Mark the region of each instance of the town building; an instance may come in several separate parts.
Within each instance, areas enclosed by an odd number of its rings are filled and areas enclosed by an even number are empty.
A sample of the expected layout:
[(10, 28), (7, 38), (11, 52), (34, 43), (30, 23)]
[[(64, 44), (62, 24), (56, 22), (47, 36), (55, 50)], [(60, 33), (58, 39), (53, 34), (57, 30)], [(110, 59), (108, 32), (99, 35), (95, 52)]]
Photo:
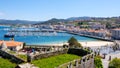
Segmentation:
[(92, 29), (99, 29), (97, 30), (101, 29), (105, 29), (106, 27), (106, 26), (100, 23), (96, 22), (89, 22), (89, 27)]
[(18, 42), (13, 40), (11, 41), (5, 41), (1, 40), (0, 43), (0, 49), (9, 49), (14, 51), (18, 51), (22, 49), (23, 47), (23, 42)]
[(118, 29), (113, 29), (109, 32), (111, 32), (111, 34), (112, 39), (120, 40), (120, 28), (116, 28)]
[(88, 29), (90, 30), (81, 29), (79, 32), (79, 34), (82, 34), (91, 36), (98, 37), (105, 38), (106, 36), (107, 31), (105, 30), (98, 30)]

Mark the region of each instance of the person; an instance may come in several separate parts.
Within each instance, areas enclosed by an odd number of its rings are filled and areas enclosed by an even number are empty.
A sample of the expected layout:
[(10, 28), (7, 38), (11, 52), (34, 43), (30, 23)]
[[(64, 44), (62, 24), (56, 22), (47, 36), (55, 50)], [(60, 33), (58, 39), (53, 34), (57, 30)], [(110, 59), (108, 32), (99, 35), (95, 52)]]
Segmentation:
[(33, 54), (35, 54), (35, 50), (33, 48), (32, 50)]
[(111, 61), (111, 56), (109, 56), (109, 61)]
[(104, 52), (103, 57), (104, 60), (106, 56), (106, 55)]

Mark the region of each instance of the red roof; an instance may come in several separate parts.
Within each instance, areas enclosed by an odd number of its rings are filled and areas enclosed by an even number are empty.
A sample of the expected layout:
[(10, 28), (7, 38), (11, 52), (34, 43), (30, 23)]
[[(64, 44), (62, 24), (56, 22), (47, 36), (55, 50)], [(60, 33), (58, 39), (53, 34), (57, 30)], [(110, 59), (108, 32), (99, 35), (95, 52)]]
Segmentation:
[(11, 41), (0, 41), (0, 46), (3, 42), (7, 45), (6, 46), (10, 47), (15, 46), (21, 46), (19, 45), (23, 44), (23, 42)]

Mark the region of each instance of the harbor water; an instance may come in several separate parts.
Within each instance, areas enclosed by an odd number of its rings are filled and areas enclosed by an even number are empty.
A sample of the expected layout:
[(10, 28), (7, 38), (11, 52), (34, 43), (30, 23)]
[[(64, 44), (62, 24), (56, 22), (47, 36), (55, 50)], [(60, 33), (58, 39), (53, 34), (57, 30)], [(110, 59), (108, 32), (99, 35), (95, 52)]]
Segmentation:
[[(36, 35), (31, 36), (27, 35), (29, 36), (25, 35), (27, 36), (15, 36), (14, 39), (16, 41), (24, 42), (28, 45), (48, 45), (55, 44), (66, 43), (72, 36), (76, 38), (77, 40), (81, 42), (90, 41), (99, 41), (96, 39), (85, 37), (80, 36), (71, 34), (64, 32), (59, 32), (57, 33), (54, 35), (55, 34), (47, 35), (42, 36), (44, 35), (40, 36), (34, 36)], [(7, 33), (7, 29), (11, 28), (9, 27), (1, 27), (0, 25), (0, 40), (9, 40), (12, 38), (5, 38), (4, 35), (5, 34)]]

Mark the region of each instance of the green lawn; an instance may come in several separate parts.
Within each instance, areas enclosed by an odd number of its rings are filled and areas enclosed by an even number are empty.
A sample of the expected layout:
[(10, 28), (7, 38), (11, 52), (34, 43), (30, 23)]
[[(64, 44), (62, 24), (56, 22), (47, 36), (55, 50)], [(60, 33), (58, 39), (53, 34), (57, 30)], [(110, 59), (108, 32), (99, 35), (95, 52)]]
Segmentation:
[(59, 66), (60, 65), (73, 60), (76, 59), (80, 58), (80, 56), (68, 54), (63, 54), (61, 55), (54, 56), (47, 58), (41, 59), (32, 61), (32, 63), (40, 68), (54, 68)]
[(8, 53), (12, 54), (16, 54), (16, 52), (14, 51), (8, 51)]
[(6, 59), (0, 58), (0, 68), (15, 68), (16, 64), (12, 63), (8, 60)]
[(27, 55), (23, 55), (20, 54), (16, 56), (18, 57), (26, 61), (27, 61)]
[(22, 59), (26, 61), (27, 61), (27, 55), (18, 54), (14, 51), (8, 51), (8, 53), (13, 54)]

